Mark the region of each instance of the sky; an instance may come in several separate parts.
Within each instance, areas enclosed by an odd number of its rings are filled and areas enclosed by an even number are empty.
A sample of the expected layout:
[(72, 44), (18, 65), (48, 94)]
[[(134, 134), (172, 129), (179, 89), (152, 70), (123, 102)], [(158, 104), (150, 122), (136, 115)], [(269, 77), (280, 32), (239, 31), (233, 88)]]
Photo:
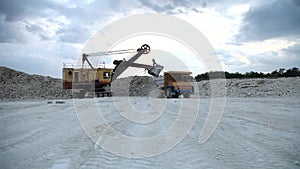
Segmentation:
[(174, 16), (187, 21), (201, 31), (213, 47), (225, 71), (242, 73), (251, 71), (268, 72), (281, 68), (300, 67), (300, 0), (270, 0), (266, 1), (260, 0), (167, 0), (163, 1), (153, 0), (113, 0), (109, 1), (99, 0), (28, 0), (21, 1), (17, 0), (0, 0), (0, 66), (5, 66), (32, 74), (37, 74), (61, 78), (61, 70), (63, 63), (71, 63), (77, 61), (85, 45), (90, 38), (103, 27), (115, 21), (131, 15), (147, 13), (157, 13)]

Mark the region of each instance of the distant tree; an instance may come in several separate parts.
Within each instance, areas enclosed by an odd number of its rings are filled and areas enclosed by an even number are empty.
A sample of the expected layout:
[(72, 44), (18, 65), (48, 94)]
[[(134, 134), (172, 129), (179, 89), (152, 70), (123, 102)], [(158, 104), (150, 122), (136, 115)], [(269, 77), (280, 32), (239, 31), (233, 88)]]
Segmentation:
[(225, 78), (225, 72), (221, 71), (212, 71), (211, 73), (210, 71), (208, 75), (210, 79), (216, 79), (221, 78)]
[(264, 77), (269, 78), (273, 77), (272, 76), (272, 74), (271, 73), (267, 73), (267, 75), (266, 73)]
[(293, 68), (292, 69), (293, 72), (298, 72), (299, 74), (299, 68), (295, 67)]
[(224, 78), (224, 76), (225, 74), (225, 78), (229, 79), (234, 78), (269, 78), (288, 77), (295, 77), (300, 76), (300, 72), (299, 68), (295, 67), (294, 68), (288, 69), (281, 68), (277, 70), (272, 71), (271, 73), (267, 73), (265, 74), (261, 72), (256, 72), (252, 71), (242, 74), (238, 72), (234, 73), (232, 73), (225, 71), (214, 71), (208, 72), (201, 74), (199, 74), (195, 77), (196, 81), (206, 80), (220, 78)]
[(259, 73), (252, 71), (248, 72), (250, 73), (246, 72), (245, 75), (245, 77), (248, 78), (255, 78), (259, 77)]
[(238, 72), (234, 73), (232, 75), (233, 78), (242, 78), (246, 77), (242, 74)]
[(299, 68), (293, 67), (295, 68), (288, 69), (284, 74), (285, 77), (293, 77), (300, 76), (300, 73)]
[(280, 68), (278, 72), (278, 76), (282, 77), (283, 75), (284, 77), (285, 69), (284, 68)]
[(260, 72), (258, 76), (258, 77), (263, 78), (266, 76), (264, 73)]
[(196, 81), (208, 80), (209, 79), (208, 74), (208, 72), (207, 72), (203, 74), (199, 74), (195, 77)]
[(275, 70), (271, 72), (271, 77), (278, 77), (279, 75), (278, 71), (276, 70)]

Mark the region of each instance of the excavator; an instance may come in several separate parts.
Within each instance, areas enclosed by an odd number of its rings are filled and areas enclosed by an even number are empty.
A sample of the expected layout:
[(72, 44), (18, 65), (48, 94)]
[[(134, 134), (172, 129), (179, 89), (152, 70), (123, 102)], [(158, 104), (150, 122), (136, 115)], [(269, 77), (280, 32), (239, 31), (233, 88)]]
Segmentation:
[[(113, 93), (110, 89), (111, 83), (116, 79), (129, 67), (144, 68), (151, 76), (158, 77), (160, 73), (164, 68), (164, 67), (156, 63), (154, 59), (152, 59), (152, 65), (140, 64), (135, 62), (139, 57), (150, 52), (150, 45), (144, 44), (134, 52), (133, 49), (118, 50), (105, 52), (89, 53), (88, 54), (84, 53), (82, 55), (82, 63), (79, 69), (72, 66), (68, 66), (65, 63), (62, 70), (63, 80), (63, 89), (72, 89), (73, 97), (83, 98), (89, 92), (93, 92), (98, 97), (112, 96)], [(116, 55), (121, 54), (132, 53), (135, 52), (136, 54), (128, 60), (114, 60), (113, 63), (116, 66), (112, 69), (113, 68), (97, 67), (96, 69), (89, 59), (91, 57), (95, 57), (109, 55)], [(87, 68), (85, 63), (89, 66)]]

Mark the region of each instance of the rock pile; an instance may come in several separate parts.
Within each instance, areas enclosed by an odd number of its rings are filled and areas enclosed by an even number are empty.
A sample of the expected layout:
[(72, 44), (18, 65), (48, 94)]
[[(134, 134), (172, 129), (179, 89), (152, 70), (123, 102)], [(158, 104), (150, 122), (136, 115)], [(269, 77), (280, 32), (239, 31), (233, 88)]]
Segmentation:
[[(269, 97), (292, 96), (300, 96), (300, 80), (299, 76), (294, 78), (289, 78), (267, 79), (226, 79), (225, 85), (226, 91), (226, 96), (229, 97)], [(211, 84), (215, 84), (217, 87), (214, 89), (218, 89), (218, 85), (221, 89), (222, 85), (222, 80), (218, 79), (209, 81), (209, 80), (198, 82), (199, 93), (196, 94), (202, 97), (210, 97), (212, 92)], [(217, 93), (219, 91), (212, 91)]]
[(154, 81), (152, 77), (146, 76), (132, 76), (134, 77), (123, 78), (115, 80), (112, 84), (112, 91), (115, 96), (149, 96), (150, 93), (158, 87)]
[(0, 100), (16, 100), (39, 99), (56, 99), (71, 98), (71, 91), (67, 91), (62, 89), (62, 83), (61, 79), (58, 79), (47, 76), (31, 75), (5, 67), (0, 67)]
[[(218, 95), (222, 96), (222, 92), (217, 91), (223, 87), (225, 87), (227, 97), (269, 97), (292, 96), (300, 96), (300, 77), (294, 78), (264, 79), (226, 79), (225, 81), (220, 79), (202, 81), (194, 83), (196, 89), (195, 94), (196, 96), (205, 97), (211, 97), (213, 92), (214, 96)], [(50, 77), (49, 76), (31, 75), (4, 67), (0, 67), (0, 100), (16, 100), (39, 99), (58, 99), (71, 98), (71, 90), (66, 90), (62, 89), (62, 80)], [(158, 86), (152, 77), (144, 76), (135, 76), (115, 80), (111, 86), (112, 91), (114, 96), (146, 96), (153, 95), (157, 92)], [(210, 89), (215, 89), (214, 92)]]
[[(207, 80), (199, 82), (194, 82), (195, 90), (195, 95), (202, 97), (211, 97), (213, 92), (213, 96), (224, 96), (224, 91), (222, 94), (222, 87), (226, 92), (226, 97), (269, 97), (292, 96), (300, 96), (300, 77), (290, 78), (266, 79), (221, 79)], [(152, 77), (142, 76), (137, 76), (133, 77), (118, 79), (112, 83), (112, 90), (116, 96), (148, 96), (158, 88), (158, 85), (154, 81)], [(211, 90), (214, 89), (214, 91)]]

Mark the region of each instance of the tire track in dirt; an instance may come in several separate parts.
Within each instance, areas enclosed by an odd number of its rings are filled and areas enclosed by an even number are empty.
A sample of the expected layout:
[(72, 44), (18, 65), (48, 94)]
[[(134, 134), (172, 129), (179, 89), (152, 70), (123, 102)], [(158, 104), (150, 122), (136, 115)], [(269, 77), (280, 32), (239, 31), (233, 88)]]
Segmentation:
[[(272, 118), (272, 113), (268, 114), (261, 114), (258, 112), (252, 111), (255, 109), (236, 109), (236, 106), (228, 105), (226, 111), (219, 129), (216, 133), (216, 137), (220, 137), (224, 143), (219, 142), (218, 146), (224, 151), (229, 148), (233, 154), (226, 154), (227, 157), (222, 159), (225, 163), (229, 165), (229, 168), (239, 168), (242, 166), (249, 166), (249, 168), (286, 168), (286, 167), (290, 168), (297, 167), (292, 163), (300, 157), (297, 154), (296, 145), (295, 132), (291, 130), (290, 123), (280, 122), (282, 123), (273, 123), (272, 120), (276, 122), (276, 116)], [(246, 108), (254, 100), (248, 100)], [(236, 103), (240, 107), (244, 107), (240, 104), (246, 104), (244, 103)], [(248, 159), (241, 162), (240, 159)], [(266, 103), (270, 107), (270, 103)]]

